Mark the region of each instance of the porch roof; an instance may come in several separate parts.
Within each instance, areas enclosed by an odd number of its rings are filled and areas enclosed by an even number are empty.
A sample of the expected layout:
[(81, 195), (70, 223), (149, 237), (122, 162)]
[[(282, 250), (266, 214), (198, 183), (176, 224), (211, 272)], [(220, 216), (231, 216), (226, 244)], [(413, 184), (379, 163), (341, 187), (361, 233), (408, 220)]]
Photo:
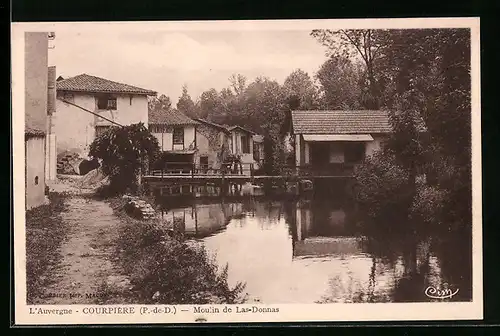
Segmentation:
[(374, 141), (373, 137), (369, 134), (303, 134), (304, 141)]

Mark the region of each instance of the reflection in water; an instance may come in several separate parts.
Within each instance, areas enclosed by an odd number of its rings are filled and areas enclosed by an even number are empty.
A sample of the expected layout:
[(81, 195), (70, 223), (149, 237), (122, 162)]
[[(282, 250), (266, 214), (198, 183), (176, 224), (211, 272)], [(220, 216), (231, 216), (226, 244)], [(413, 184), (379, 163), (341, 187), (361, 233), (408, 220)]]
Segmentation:
[(176, 204), (170, 197), (160, 200), (165, 209), (161, 215), (166, 225), (173, 225), (174, 229), (198, 239), (213, 253), (221, 266), (229, 263), (229, 281), (233, 283), (240, 281), (246, 282), (246, 289), (251, 299), (265, 303), (364, 302), (395, 302), (432, 301), (423, 293), (428, 286), (439, 288), (459, 288), (459, 294), (451, 300), (471, 301), (470, 263), (456, 264), (458, 252), (469, 257), (472, 252), (452, 239), (417, 240), (414, 236), (406, 237), (362, 237), (355, 224), (353, 207), (347, 202), (331, 198), (306, 200), (279, 200), (256, 196), (242, 197), (240, 193), (222, 199), (197, 197), (181, 200)]

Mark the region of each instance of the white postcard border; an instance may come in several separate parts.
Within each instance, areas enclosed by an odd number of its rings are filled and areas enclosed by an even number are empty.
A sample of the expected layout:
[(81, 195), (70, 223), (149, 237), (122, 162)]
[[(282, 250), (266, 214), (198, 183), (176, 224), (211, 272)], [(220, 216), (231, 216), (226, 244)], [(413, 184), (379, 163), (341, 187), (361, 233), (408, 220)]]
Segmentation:
[[(48, 314), (30, 314), (30, 308), (36, 307), (26, 304), (26, 268), (25, 226), (24, 173), (24, 136), (24, 31), (56, 31), (60, 29), (76, 30), (81, 29), (97, 30), (108, 29), (135, 29), (139, 23), (145, 27), (146, 22), (111, 22), (16, 23), (12, 23), (12, 107), (13, 137), (14, 237), (15, 323), (19, 325), (99, 324), (193, 323), (203, 319), (207, 322), (316, 322), (339, 321), (347, 322), (358, 321), (475, 320), (483, 318), (482, 235), (481, 143), (480, 69), (479, 18), (421, 18), (417, 19), (404, 18), (400, 19), (347, 19), (325, 20), (273, 20), (237, 21), (147, 22), (148, 29), (174, 30), (306, 30), (322, 28), (467, 28), (471, 28), (472, 128), (473, 239), (473, 302), (457, 303), (376, 303), (358, 304), (287, 304), (265, 305), (256, 304), (236, 305), (208, 305), (219, 309), (220, 313), (206, 314), (193, 312), (193, 306), (169, 305), (154, 306), (134, 305), (135, 314), (84, 314), (84, 308), (98, 308), (115, 306), (80, 305), (35, 306), (44, 309), (71, 309), (74, 313), (68, 315)], [(280, 313), (235, 313), (236, 306), (242, 307), (278, 308)], [(176, 314), (171, 313), (141, 314), (145, 307), (150, 308), (175, 307)], [(232, 307), (232, 313), (223, 313), (224, 307)], [(181, 312), (186, 308), (189, 312)]]

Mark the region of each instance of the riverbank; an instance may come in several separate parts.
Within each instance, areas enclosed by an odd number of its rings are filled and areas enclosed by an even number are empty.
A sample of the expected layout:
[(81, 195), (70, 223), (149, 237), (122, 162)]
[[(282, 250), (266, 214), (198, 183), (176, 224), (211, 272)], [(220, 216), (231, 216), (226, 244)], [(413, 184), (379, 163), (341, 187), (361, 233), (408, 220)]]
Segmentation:
[(127, 199), (120, 197), (106, 198), (98, 197), (97, 188), (82, 187), (81, 176), (62, 176), (49, 185), (51, 203), (26, 213), (28, 304), (120, 304), (163, 303), (174, 304), (233, 303), (242, 302), (243, 285), (239, 284), (231, 289), (227, 283), (227, 269), (219, 269), (202, 247), (189, 244), (181, 237), (172, 237), (171, 231), (156, 220), (140, 220), (130, 217), (124, 210)]
[(230, 287), (227, 281), (227, 267), (220, 269), (215, 261), (206, 251), (203, 246), (190, 243), (170, 230), (171, 225), (165, 225), (157, 220), (138, 220), (127, 215), (124, 208), (127, 199), (116, 197), (109, 200), (110, 205), (122, 224), (117, 245), (118, 258), (125, 273), (130, 276), (131, 283), (130, 294), (136, 303), (161, 304), (227, 304), (241, 303), (245, 301), (244, 284), (238, 283), (235, 287)]

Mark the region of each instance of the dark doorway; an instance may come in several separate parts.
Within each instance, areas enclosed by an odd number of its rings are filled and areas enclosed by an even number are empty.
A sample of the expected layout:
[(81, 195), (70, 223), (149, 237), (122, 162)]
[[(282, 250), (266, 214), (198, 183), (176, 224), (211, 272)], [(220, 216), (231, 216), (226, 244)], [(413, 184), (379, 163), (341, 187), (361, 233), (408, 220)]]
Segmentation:
[(330, 154), (330, 144), (327, 142), (315, 142), (310, 144), (310, 162), (313, 167), (325, 167), (329, 164)]
[(344, 144), (345, 152), (344, 157), (345, 155), (345, 162), (348, 163), (359, 163), (364, 159), (365, 155), (365, 143), (361, 142), (352, 142)]
[(200, 168), (205, 174), (208, 170), (209, 166), (208, 156), (200, 156)]

